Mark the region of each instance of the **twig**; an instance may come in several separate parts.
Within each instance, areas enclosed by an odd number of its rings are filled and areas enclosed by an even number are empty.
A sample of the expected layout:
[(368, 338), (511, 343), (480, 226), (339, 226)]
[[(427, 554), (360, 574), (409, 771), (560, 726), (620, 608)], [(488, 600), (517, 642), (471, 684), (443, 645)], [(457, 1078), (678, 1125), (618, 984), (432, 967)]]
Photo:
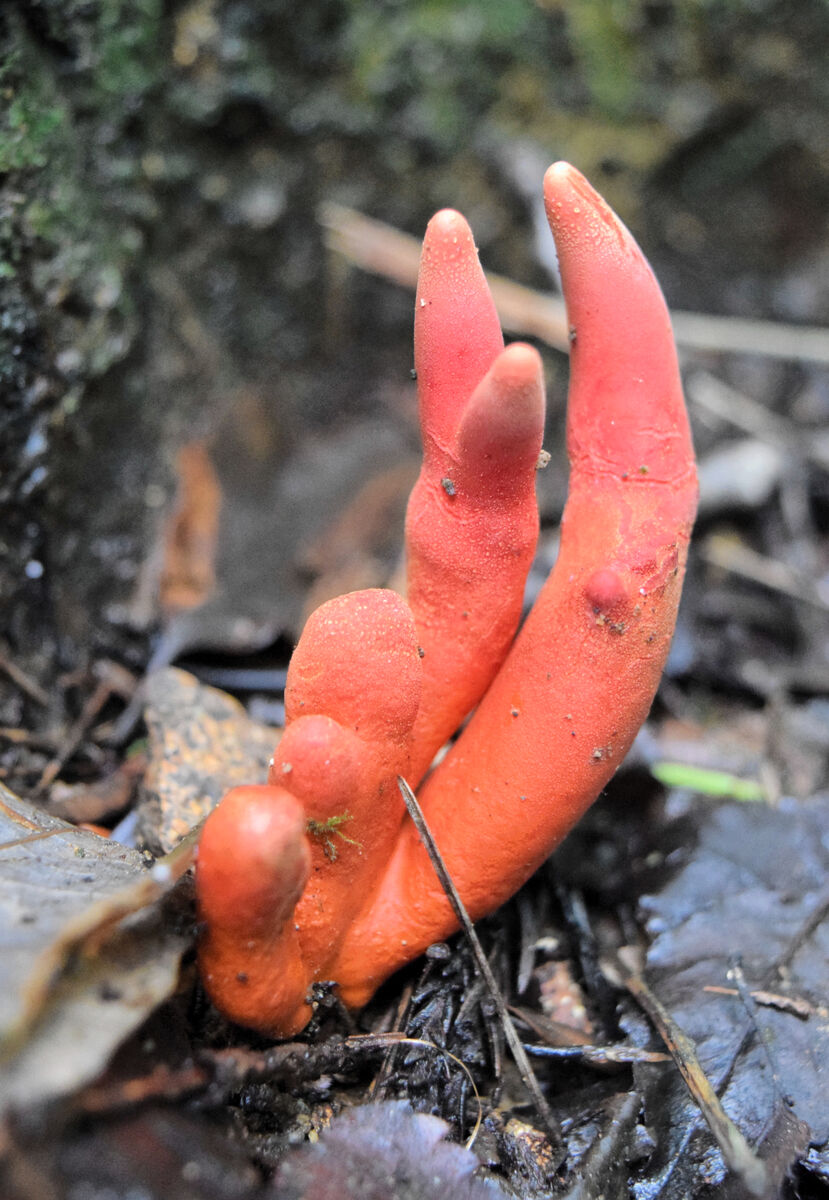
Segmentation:
[[(392, 1030), (382, 1031), (398, 1035), (403, 1034), (405, 1030), (404, 1022), (411, 1003), (413, 988), (411, 984), (406, 984), (398, 1000), (394, 1020), (394, 1024)], [(369, 1089), (369, 1094), (372, 1098), (383, 1089), (391, 1074), (392, 1067), (396, 1053), (394, 1045), (385, 1055), (378, 1071), (371, 1083)]]
[(703, 560), (710, 564), (826, 612), (829, 608), (829, 598), (815, 580), (780, 561), (760, 554), (751, 548), (720, 535), (712, 534), (699, 545), (699, 553)]
[[(829, 364), (829, 329), (681, 311), (673, 311), (672, 320), (677, 345), (689, 349), (748, 354)], [(325, 230), (327, 246), (364, 270), (410, 288), (416, 287), (420, 250), (420, 243), (411, 236), (344, 206), (329, 202), (320, 206), (318, 218)], [(564, 301), (557, 296), (544, 294), (498, 275), (486, 273), (502, 326), (510, 332), (535, 337), (565, 352), (569, 350), (569, 329)]]
[(685, 392), (690, 403), (752, 436), (775, 447), (790, 450), (825, 470), (829, 470), (829, 443), (824, 444), (794, 427), (790, 421), (770, 411), (763, 405), (733, 388), (706, 371), (698, 370), (689, 373), (685, 380)]
[(116, 663), (104, 661), (99, 667), (100, 678), (94, 690), (87, 699), (79, 716), (63, 738), (60, 749), (45, 767), (35, 788), (35, 794), (41, 793), (49, 787), (77, 749), (108, 700), (113, 696), (125, 697), (135, 689), (135, 678)]
[[(770, 992), (762, 989), (751, 989), (748, 994), (757, 1006), (769, 1007), (795, 1016), (805, 1021), (818, 1014), (816, 1007), (804, 999)], [(741, 995), (740, 989), (716, 985), (707, 985), (703, 988), (703, 992), (736, 997)]]
[(523, 1081), (544, 1124), (547, 1133), (555, 1145), (560, 1144), (560, 1132), (533, 1070), (471, 921), (445, 865), (413, 791), (402, 777), (398, 777), (398, 785), (410, 816), (418, 831), (449, 902), (469, 942), (477, 968), (491, 996), (503, 1026), (506, 1038)]
[(457, 1056), (430, 1040), (408, 1036), (403, 1032), (390, 1031), (386, 1033), (375, 1034), (371, 1033), (352, 1035), (345, 1039), (344, 1045), (349, 1046), (357, 1045), (372, 1049), (382, 1049), (389, 1045), (395, 1048), (401, 1046), (430, 1049), (436, 1051), (462, 1069), (472, 1088), (477, 1104), (477, 1118), (465, 1147), (470, 1150), (476, 1139), (483, 1120), (483, 1106), (480, 1094), (468, 1066)]
[(698, 1106), (719, 1146), (727, 1166), (742, 1179), (747, 1190), (753, 1196), (762, 1197), (766, 1195), (769, 1181), (765, 1165), (751, 1148), (743, 1134), (725, 1112), (717, 1094), (702, 1068), (693, 1042), (650, 989), (643, 978), (624, 961), (621, 954), (617, 961), (609, 967), (609, 974), (615, 975), (617, 967), (624, 985), (653, 1023), (670, 1053), (688, 1089)]
[(0, 671), (4, 673), (20, 691), (43, 707), (49, 707), (49, 697), (41, 687), (34, 681), (4, 653), (0, 650)]
[(594, 1067), (616, 1067), (627, 1064), (656, 1063), (670, 1061), (670, 1055), (659, 1052), (643, 1050), (625, 1045), (613, 1046), (588, 1045), (559, 1047), (533, 1044), (524, 1046), (528, 1053), (534, 1057), (550, 1059), (556, 1061), (572, 1061), (584, 1063)]

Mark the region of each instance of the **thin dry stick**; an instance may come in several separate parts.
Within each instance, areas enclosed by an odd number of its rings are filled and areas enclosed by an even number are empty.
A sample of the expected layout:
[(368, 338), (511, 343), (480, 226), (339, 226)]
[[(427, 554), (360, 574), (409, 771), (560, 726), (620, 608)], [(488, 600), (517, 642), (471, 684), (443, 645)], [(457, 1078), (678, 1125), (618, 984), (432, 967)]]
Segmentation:
[(620, 957), (617, 963), (624, 985), (646, 1013), (658, 1031), (719, 1146), (727, 1166), (741, 1178), (748, 1192), (753, 1196), (762, 1197), (767, 1194), (768, 1176), (764, 1163), (752, 1150), (743, 1134), (725, 1112), (718, 1096), (702, 1068), (693, 1042), (649, 988), (643, 978)]
[(470, 944), (477, 967), (495, 1005), (514, 1059), (527, 1089), (554, 1145), (560, 1144), (560, 1132), (530, 1063), (471, 921), (445, 865), (413, 791), (402, 777), (398, 777), (398, 785), (410, 816), (428, 853), (433, 866), (453, 910)]
[(483, 1103), (471, 1072), (466, 1064), (458, 1057), (430, 1040), (410, 1037), (403, 1032), (390, 1031), (382, 1034), (360, 1034), (352, 1035), (346, 1039), (344, 1044), (349, 1046), (357, 1044), (371, 1048), (382, 1048), (388, 1043), (394, 1048), (401, 1046), (428, 1048), (435, 1051), (461, 1068), (468, 1080), (477, 1104), (477, 1118), (465, 1145), (470, 1150), (478, 1135), (483, 1119)]
[(18, 667), (0, 647), (0, 671), (8, 677), (17, 688), (44, 708), (49, 706), (49, 697), (47, 693), (19, 667)]
[[(677, 345), (685, 348), (708, 351), (751, 354), (829, 364), (829, 329), (795, 325), (674, 310), (672, 320)], [(361, 268), (409, 288), (416, 287), (421, 244), (416, 239), (350, 208), (326, 202), (320, 207), (318, 219), (326, 231), (326, 245)], [(502, 325), (509, 332), (536, 337), (565, 352), (569, 349), (569, 332), (564, 301), (557, 296), (544, 294), (488, 272), (487, 277)]]
[(723, 535), (711, 534), (698, 547), (699, 556), (709, 564), (802, 602), (825, 612), (829, 609), (829, 597), (820, 583), (780, 561), (760, 554), (749, 547), (732, 541)]
[(825, 470), (829, 469), (829, 444), (815, 439), (813, 431), (801, 431), (791, 421), (771, 411), (762, 404), (738, 391), (703, 369), (688, 373), (685, 382), (685, 393), (690, 403), (757, 439), (807, 459)]

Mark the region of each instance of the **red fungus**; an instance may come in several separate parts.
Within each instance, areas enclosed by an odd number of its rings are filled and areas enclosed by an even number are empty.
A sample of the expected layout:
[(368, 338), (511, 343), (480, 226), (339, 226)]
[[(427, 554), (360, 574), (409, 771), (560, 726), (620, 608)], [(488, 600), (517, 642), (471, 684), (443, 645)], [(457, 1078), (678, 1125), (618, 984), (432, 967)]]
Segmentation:
[[(474, 919), (493, 909), (515, 891), (569, 831), (619, 765), (652, 702), (673, 632), (696, 496), (694, 459), (667, 310), (653, 274), (629, 233), (581, 175), (567, 164), (555, 164), (545, 178), (545, 200), (557, 245), (573, 340), (567, 427), (571, 477), (558, 562), (510, 649), (537, 523), (532, 481), (543, 417), (540, 368), (535, 352), (521, 344), (504, 350), (468, 228), (458, 213), (439, 213), (427, 231), (417, 303), (416, 341), (425, 463), (410, 504), (407, 531), (411, 612), (388, 592), (366, 592), (332, 602), (311, 617), (292, 661), (286, 698), (289, 721), (271, 773), (272, 788), (232, 791), (206, 823), (197, 878), (201, 912), (209, 928), (200, 953), (208, 989), (222, 1011), (265, 1032), (293, 1033), (309, 1016), (305, 993), (313, 979), (337, 979), (346, 1004), (360, 1005), (393, 970), (456, 927), (453, 915), (393, 785), (397, 773), (419, 778), (442, 742), (476, 703), (470, 723), (421, 788), (420, 801), (456, 885)], [(323, 835), (348, 814), (347, 841), (333, 857)], [(312, 823), (310, 851), (299, 816)], [(269, 833), (258, 846), (258, 819)]]
[[(545, 200), (558, 251), (569, 320), (575, 331), (568, 402), (568, 449), (572, 470), (558, 561), (506, 660), (462, 735), (424, 784), (419, 799), (451, 876), (474, 920), (494, 909), (512, 894), (545, 859), (593, 801), (619, 765), (651, 706), (673, 633), (697, 491), (694, 458), (668, 312), (656, 280), (631, 235), (576, 169), (559, 163), (546, 174)], [(395, 968), (456, 928), (456, 921), (414, 827), (407, 822), (379, 892), (350, 933), (337, 966), (337, 977), (352, 990), (361, 977), (364, 998)], [(595, 600), (608, 605), (610, 620), (596, 621)]]
[(446, 209), (431, 219), (424, 240), (415, 309), (415, 354), (424, 456), (423, 467), (409, 501), (406, 532), (408, 595), (423, 653), (424, 689), (414, 733), (410, 778), (416, 784), (437, 752), (481, 698), (506, 655), (519, 622), (524, 588), (539, 533), (534, 476), (543, 437), (544, 399), (542, 366), (536, 350), (517, 343), (504, 350), (500, 327), (468, 224), (460, 214)]
[[(395, 779), (408, 769), (410, 736), (421, 695), (421, 668), (413, 619), (405, 602), (392, 591), (370, 590), (336, 598), (321, 606), (310, 616), (291, 661), (286, 689), (286, 728), (271, 765), (268, 787), (234, 788), (207, 818), (200, 844), (196, 879), (200, 913), (208, 929), (199, 951), (206, 987), (225, 1013), (241, 1023), (287, 1035), (302, 1029), (311, 1015), (305, 998), (312, 982), (326, 976), (348, 926), (387, 863), (405, 809)], [(301, 882), (296, 864), (305, 866)]]
[[(199, 914), (206, 928), (199, 947), (200, 968), (206, 988), (229, 1018), (252, 1027), (268, 1027), (273, 1011), (294, 1013), (304, 1002), (309, 980), (301, 956), (293, 912), (310, 875), (311, 855), (306, 833), (306, 816), (301, 804), (281, 788), (254, 785), (230, 790), (205, 823), (200, 840), (197, 874)], [(280, 1026), (286, 1033), (302, 1027), (308, 1016), (295, 1026)]]

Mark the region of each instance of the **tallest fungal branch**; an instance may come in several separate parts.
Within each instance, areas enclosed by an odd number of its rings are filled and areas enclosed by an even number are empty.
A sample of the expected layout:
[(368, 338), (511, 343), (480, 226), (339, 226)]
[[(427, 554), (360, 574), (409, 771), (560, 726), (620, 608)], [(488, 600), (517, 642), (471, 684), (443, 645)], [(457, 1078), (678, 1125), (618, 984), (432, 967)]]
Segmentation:
[[(454, 916), (395, 786), (400, 774), (418, 789), (420, 802), (459, 893), (474, 920), (499, 906), (536, 870), (590, 805), (623, 759), (653, 700), (673, 634), (697, 492), (694, 458), (668, 313), (654, 275), (630, 234), (577, 169), (559, 162), (544, 177), (545, 203), (559, 258), (572, 342), (566, 438), (571, 471), (557, 563), (518, 633), (523, 591), (539, 530), (534, 481), (544, 427), (542, 363), (533, 347), (504, 343), (468, 225), (455, 211), (438, 212), (426, 231), (416, 300), (415, 347), (424, 459), (406, 516), (407, 598), (375, 589), (339, 597), (312, 613), (291, 660), (286, 690), (286, 726), (265, 785), (235, 788), (204, 823), (197, 870), (197, 895), (204, 928), (199, 961), (207, 991), (227, 1017), (271, 1035), (294, 1035), (310, 1018), (309, 991), (314, 981), (335, 980), (347, 1005), (361, 1006), (393, 971), (457, 928)], [(432, 760), (470, 717), (437, 766)]]

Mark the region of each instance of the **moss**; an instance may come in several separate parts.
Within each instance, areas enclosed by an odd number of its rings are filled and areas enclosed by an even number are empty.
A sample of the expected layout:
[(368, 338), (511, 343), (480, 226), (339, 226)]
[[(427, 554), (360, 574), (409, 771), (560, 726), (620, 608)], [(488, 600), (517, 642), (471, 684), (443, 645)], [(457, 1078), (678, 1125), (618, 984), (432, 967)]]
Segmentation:
[(585, 0), (567, 7), (568, 25), (574, 51), (594, 103), (600, 112), (619, 118), (625, 117), (633, 106), (638, 84), (638, 58), (633, 32), (630, 26), (631, 6), (618, 0)]
[(161, 66), (161, 0), (99, 0), (96, 38), (99, 50), (94, 79), (96, 87), (106, 95), (120, 97), (142, 95), (157, 81)]
[(33, 56), (19, 49), (8, 56), (0, 68), (0, 173), (44, 168), (61, 146), (66, 119), (65, 110), (58, 100), (52, 81)]

